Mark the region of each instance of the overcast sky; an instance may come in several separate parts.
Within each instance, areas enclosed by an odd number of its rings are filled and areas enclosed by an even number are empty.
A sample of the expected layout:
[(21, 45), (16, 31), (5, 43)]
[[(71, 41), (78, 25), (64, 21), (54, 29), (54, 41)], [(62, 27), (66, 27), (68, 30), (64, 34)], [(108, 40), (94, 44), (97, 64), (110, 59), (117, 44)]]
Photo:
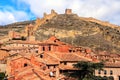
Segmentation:
[(120, 0), (0, 0), (0, 25), (4, 25), (15, 22), (29, 20), (33, 20), (37, 18), (35, 17), (42, 17), (44, 12), (50, 13), (51, 9), (53, 9), (58, 13), (64, 13), (64, 10), (67, 8), (69, 8), (73, 10), (73, 13), (75, 13), (82, 17), (93, 17), (97, 19), (105, 21), (109, 21), (111, 23), (115, 24), (120, 25)]

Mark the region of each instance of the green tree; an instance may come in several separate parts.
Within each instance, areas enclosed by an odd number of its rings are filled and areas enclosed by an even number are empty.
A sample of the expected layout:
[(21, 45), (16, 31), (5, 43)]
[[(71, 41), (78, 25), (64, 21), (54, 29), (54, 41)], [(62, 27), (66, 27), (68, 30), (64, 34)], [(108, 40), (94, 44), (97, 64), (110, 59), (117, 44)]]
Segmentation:
[(5, 73), (2, 73), (1, 71), (0, 76), (0, 80), (3, 80), (5, 76)]
[(73, 77), (77, 79), (78, 80), (94, 80), (95, 79), (95, 75), (94, 74), (95, 70), (103, 70), (101, 69), (105, 66), (104, 65), (102, 62), (96, 63), (89, 62), (85, 61), (81, 61), (73, 65), (75, 69), (76, 68), (78, 70), (68, 73), (67, 74), (68, 77)]

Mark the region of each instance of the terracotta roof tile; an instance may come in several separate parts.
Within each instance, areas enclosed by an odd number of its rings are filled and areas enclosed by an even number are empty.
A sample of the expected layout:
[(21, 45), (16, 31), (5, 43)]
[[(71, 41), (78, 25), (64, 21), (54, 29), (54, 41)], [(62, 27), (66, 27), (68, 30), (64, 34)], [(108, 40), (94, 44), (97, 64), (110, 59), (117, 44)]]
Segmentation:
[(55, 53), (56, 56), (62, 61), (89, 61), (86, 59), (78, 56), (73, 53)]
[(55, 56), (50, 53), (45, 53), (45, 55), (44, 59), (47, 65), (54, 65), (59, 64), (59, 60), (58, 59), (54, 57)]

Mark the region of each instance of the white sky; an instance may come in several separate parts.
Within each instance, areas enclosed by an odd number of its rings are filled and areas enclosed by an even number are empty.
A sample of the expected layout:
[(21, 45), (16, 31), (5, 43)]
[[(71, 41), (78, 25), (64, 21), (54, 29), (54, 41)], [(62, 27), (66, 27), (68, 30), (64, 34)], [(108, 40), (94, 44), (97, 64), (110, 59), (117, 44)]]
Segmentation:
[[(30, 10), (31, 13), (35, 15), (34, 16), (38, 17), (42, 17), (44, 12), (50, 13), (51, 9), (53, 9), (58, 13), (64, 13), (64, 10), (67, 8), (69, 8), (73, 10), (73, 12), (77, 14), (82, 17), (93, 17), (97, 19), (104, 20), (102, 21), (107, 21), (114, 24), (120, 25), (120, 0), (18, 0), (15, 2), (19, 5), (22, 4), (27, 5), (27, 6)], [(7, 11), (7, 10), (3, 12), (1, 11), (0, 10), (0, 15), (3, 15), (1, 16), (3, 17), (0, 16), (0, 24), (4, 23), (5, 24), (17, 21), (25, 20), (29, 19), (30, 16), (33, 16), (31, 15), (26, 15), (29, 13), (25, 11), (18, 11), (13, 9), (13, 11), (11, 12)], [(4, 20), (8, 15), (8, 21)], [(12, 0), (14, 1), (16, 0)]]

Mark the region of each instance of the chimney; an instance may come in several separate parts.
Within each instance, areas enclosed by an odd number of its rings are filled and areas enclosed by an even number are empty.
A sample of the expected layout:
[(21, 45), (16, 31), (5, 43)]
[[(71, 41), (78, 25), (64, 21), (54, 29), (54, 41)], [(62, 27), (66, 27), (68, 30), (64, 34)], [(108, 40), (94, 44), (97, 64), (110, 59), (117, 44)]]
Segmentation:
[(65, 14), (72, 14), (72, 9), (66, 9), (65, 12)]

